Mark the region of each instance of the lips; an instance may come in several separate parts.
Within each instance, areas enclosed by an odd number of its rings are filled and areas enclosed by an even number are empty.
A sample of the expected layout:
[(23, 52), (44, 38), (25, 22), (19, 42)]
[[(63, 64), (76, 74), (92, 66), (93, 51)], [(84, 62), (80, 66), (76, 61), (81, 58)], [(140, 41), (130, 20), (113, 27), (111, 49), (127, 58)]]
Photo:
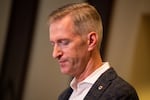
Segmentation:
[(59, 63), (64, 63), (66, 61), (64, 60), (59, 60)]
[(68, 61), (66, 60), (59, 60), (59, 64), (61, 65), (66, 63)]

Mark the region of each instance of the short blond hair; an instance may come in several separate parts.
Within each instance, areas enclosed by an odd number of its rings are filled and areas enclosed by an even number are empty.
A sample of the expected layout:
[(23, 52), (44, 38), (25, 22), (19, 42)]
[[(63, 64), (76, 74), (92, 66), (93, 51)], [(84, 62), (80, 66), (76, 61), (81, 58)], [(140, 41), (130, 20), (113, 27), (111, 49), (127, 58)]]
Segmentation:
[(67, 15), (71, 16), (72, 20), (74, 24), (74, 29), (76, 30), (73, 30), (77, 33), (83, 35), (81, 34), (86, 34), (90, 32), (96, 32), (98, 34), (99, 38), (98, 44), (98, 48), (100, 48), (100, 46), (102, 39), (102, 31), (103, 33), (102, 22), (101, 17), (95, 8), (91, 5), (87, 3), (71, 3), (73, 4), (69, 4), (61, 7), (53, 11), (49, 16), (49, 25), (57, 20), (59, 20), (63, 18)]

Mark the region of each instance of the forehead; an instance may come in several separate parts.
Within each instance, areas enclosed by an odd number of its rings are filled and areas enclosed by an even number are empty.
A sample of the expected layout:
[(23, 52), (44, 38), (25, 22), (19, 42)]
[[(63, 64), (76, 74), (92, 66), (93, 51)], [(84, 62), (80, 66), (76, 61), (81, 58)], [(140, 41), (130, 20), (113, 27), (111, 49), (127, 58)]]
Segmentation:
[(73, 36), (76, 34), (74, 34), (74, 30), (73, 23), (70, 17), (71, 16), (67, 16), (61, 19), (57, 20), (50, 24), (49, 31), (50, 39), (53, 39), (55, 37), (61, 37), (70, 36), (68, 37)]

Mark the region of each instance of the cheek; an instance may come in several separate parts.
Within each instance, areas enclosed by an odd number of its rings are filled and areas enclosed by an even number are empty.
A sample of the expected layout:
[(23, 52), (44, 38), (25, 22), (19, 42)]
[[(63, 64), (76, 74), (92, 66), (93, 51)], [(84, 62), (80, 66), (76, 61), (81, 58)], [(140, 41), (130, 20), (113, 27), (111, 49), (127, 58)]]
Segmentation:
[(86, 62), (86, 57), (87, 53), (86, 53), (85, 49), (73, 48), (75, 49), (66, 49), (66, 51), (64, 51), (64, 58), (66, 58), (68, 62), (66, 64), (66, 72), (71, 73), (74, 75), (75, 74), (81, 73), (84, 69), (86, 65), (85, 65), (87, 61)]
[(72, 66), (74, 68), (78, 66), (80, 61), (81, 61), (81, 55), (82, 57), (80, 50), (78, 50), (74, 48), (75, 49), (69, 49), (65, 51), (64, 52), (64, 58), (68, 60), (69, 67), (70, 66)]
[(86, 62), (87, 55), (87, 51), (85, 49), (81, 48), (83, 49), (80, 49), (79, 48), (71, 52), (72, 56), (72, 58), (74, 65), (78, 66), (82, 66), (82, 64)]
[(80, 45), (78, 41), (78, 43), (79, 44), (75, 43), (71, 45), (67, 48), (64, 49), (64, 57), (65, 57), (70, 60), (72, 61), (70, 62), (74, 65), (81, 63), (83, 63), (84, 59), (86, 59), (88, 53), (87, 49), (88, 51), (87, 46), (84, 41), (84, 44), (83, 42), (81, 43), (80, 41)]

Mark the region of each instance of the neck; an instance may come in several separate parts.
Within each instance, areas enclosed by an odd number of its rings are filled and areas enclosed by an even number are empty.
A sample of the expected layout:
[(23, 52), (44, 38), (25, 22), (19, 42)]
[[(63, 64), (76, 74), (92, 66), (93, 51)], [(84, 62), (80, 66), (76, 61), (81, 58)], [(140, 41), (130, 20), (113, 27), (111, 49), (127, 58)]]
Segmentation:
[(99, 53), (95, 53), (94, 56), (93, 54), (91, 58), (90, 58), (88, 63), (85, 69), (80, 75), (75, 77), (77, 81), (77, 83), (80, 82), (86, 78), (93, 72), (98, 68), (101, 66), (102, 66), (102, 61), (101, 57)]

